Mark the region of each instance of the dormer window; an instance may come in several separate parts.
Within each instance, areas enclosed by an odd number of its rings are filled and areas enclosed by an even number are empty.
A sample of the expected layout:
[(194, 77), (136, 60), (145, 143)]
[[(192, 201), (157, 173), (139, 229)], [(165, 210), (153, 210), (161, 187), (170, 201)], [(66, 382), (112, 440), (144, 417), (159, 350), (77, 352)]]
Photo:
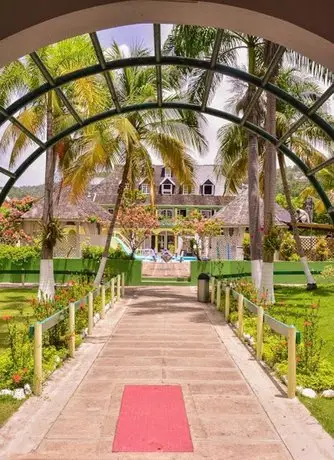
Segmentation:
[(140, 186), (140, 191), (144, 194), (149, 195), (150, 193), (150, 188), (149, 184), (144, 182)]
[(173, 191), (173, 185), (169, 182), (164, 182), (161, 187), (161, 191), (162, 195), (172, 195)]
[(202, 195), (206, 196), (207, 195), (214, 195), (214, 187), (213, 183), (209, 180), (207, 180), (202, 186)]
[(163, 195), (171, 195), (174, 193), (175, 183), (169, 178), (165, 178), (160, 184), (160, 193)]
[(164, 177), (167, 178), (171, 178), (172, 176), (171, 168), (167, 167), (165, 167), (164, 173)]

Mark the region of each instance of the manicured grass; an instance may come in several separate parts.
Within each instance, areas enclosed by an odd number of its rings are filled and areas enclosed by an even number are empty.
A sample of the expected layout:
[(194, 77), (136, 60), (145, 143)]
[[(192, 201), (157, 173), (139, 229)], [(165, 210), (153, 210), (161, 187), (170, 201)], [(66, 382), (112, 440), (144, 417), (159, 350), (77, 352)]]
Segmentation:
[(330, 399), (320, 398), (312, 399), (301, 397), (300, 398), (303, 403), (309, 410), (314, 417), (319, 421), (326, 431), (334, 437), (334, 399)]
[[(319, 332), (325, 341), (323, 352), (323, 356), (334, 365), (334, 284), (330, 285), (319, 285), (318, 289), (314, 291), (306, 291), (304, 287), (276, 287), (275, 292), (277, 304), (271, 309), (271, 313), (274, 317), (276, 312), (286, 314), (285, 322), (289, 324), (293, 324), (301, 331), (303, 331), (303, 324), (305, 316), (305, 310), (314, 303), (320, 304), (319, 311)], [(312, 399), (301, 397), (299, 398), (309, 410), (313, 416), (317, 419), (328, 433), (334, 436), (334, 400), (319, 397)], [(278, 303), (283, 301), (287, 307)]]
[(0, 396), (0, 428), (22, 404), (25, 400), (16, 400), (14, 399), (10, 396)]
[[(274, 317), (276, 312), (285, 315), (286, 313), (286, 318), (285, 322), (289, 324), (294, 324), (302, 332), (306, 309), (314, 303), (320, 303), (319, 314), (319, 330), (325, 342), (323, 351), (323, 355), (334, 365), (334, 284), (331, 285), (319, 285), (318, 289), (313, 291), (306, 291), (305, 287), (296, 287), (280, 286), (275, 289), (276, 305), (271, 309), (271, 313)], [(282, 301), (288, 306), (278, 304)]]
[(28, 316), (32, 316), (32, 309), (29, 301), (34, 297), (36, 297), (37, 292), (36, 289), (7, 288), (0, 288), (0, 353), (8, 345), (7, 340), (7, 328), (6, 321), (2, 318), (5, 316), (10, 316), (17, 321), (20, 322), (24, 321), (24, 318)]

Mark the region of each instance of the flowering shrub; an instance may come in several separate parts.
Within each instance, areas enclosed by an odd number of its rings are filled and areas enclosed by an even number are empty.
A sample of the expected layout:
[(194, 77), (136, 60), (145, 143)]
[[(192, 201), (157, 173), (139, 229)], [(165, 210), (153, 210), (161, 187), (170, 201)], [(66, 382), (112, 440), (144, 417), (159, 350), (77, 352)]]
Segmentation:
[(4, 316), (2, 319), (6, 321), (9, 347), (4, 353), (0, 355), (0, 388), (10, 388), (21, 387), (26, 383), (31, 382), (33, 371), (33, 349), (31, 341), (28, 335), (28, 323), (20, 324), (14, 322), (10, 316)]
[(26, 197), (21, 200), (14, 199), (10, 200), (3, 205), (0, 209), (0, 244), (15, 245), (19, 242), (29, 243), (33, 242), (32, 241), (31, 237), (24, 232), (21, 227), (20, 218), (22, 214), (29, 210), (33, 203), (34, 199), (30, 197)]

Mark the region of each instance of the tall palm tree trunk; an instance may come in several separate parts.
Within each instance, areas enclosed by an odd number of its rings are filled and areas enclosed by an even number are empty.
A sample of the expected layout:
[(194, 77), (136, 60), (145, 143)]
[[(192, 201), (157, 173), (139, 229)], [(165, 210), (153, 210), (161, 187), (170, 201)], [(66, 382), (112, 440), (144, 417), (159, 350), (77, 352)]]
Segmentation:
[[(269, 141), (266, 146), (264, 161), (264, 237), (269, 236), (274, 226), (275, 212), (276, 178), (276, 149)], [(266, 294), (267, 301), (270, 303), (275, 303), (273, 276), (274, 251), (264, 246), (263, 253), (263, 259), (261, 283), (261, 291)], [(266, 126), (266, 131), (272, 135), (276, 135), (276, 97), (268, 93), (267, 95)]]
[(260, 214), (259, 181), (259, 165), (258, 144), (258, 140), (255, 135), (249, 134), (248, 147), (249, 150), (248, 155), (248, 196), (249, 218), (250, 247), (251, 265), (252, 281), (257, 290), (260, 288), (261, 280), (262, 258), (262, 242), (261, 231)]
[(290, 213), (292, 230), (296, 244), (297, 252), (300, 258), (307, 281), (307, 289), (312, 290), (317, 288), (316, 282), (309, 268), (306, 256), (301, 243), (300, 235), (299, 235), (295, 213), (292, 202), (290, 190), (286, 175), (284, 155), (280, 152), (278, 152), (278, 158), (279, 164), (283, 187), (284, 192), (287, 202), (289, 213)]
[(96, 277), (94, 281), (94, 285), (96, 286), (100, 285), (104, 273), (108, 258), (111, 242), (116, 224), (117, 219), (124, 193), (128, 180), (131, 162), (131, 155), (128, 153), (126, 156), (126, 160), (123, 171), (122, 178), (121, 182), (118, 189), (118, 194), (111, 222), (110, 223), (104, 249)]
[[(256, 136), (250, 133), (248, 136), (248, 199), (249, 221), (250, 245), (251, 269), (252, 277), (252, 281), (257, 290), (260, 288), (261, 281), (262, 259), (262, 242), (260, 216), (260, 201), (259, 178), (259, 163), (258, 140)], [(248, 46), (248, 69), (251, 74), (255, 73), (256, 64), (255, 53), (255, 47), (250, 44)], [(257, 115), (255, 107), (249, 118), (250, 122), (257, 124)], [(250, 100), (253, 89), (248, 88)]]
[[(54, 246), (48, 241), (42, 241), (39, 284), (38, 297), (39, 300), (54, 300), (55, 285), (53, 261), (53, 254)], [(54, 183), (56, 164), (56, 154), (54, 148), (52, 147), (46, 150), (45, 181), (45, 187), (43, 213), (43, 224), (44, 228), (50, 224), (54, 216), (54, 205), (53, 201)], [(53, 135), (53, 119), (51, 93), (47, 100), (46, 130), (47, 132), (47, 140), (51, 139)]]

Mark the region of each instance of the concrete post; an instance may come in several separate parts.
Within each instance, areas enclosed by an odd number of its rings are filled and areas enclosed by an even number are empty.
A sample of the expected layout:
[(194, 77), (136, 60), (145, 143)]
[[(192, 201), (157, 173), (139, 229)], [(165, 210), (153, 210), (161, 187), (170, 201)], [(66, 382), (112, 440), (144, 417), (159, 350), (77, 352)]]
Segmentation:
[(102, 285), (101, 288), (101, 319), (103, 319), (105, 318), (105, 314), (106, 296), (106, 289), (105, 285)]
[(240, 339), (243, 340), (244, 325), (243, 310), (243, 304), (244, 298), (242, 294), (238, 294), (238, 325), (239, 323), (238, 330), (238, 334)]
[(40, 322), (36, 322), (34, 329), (34, 368), (33, 389), (35, 395), (40, 396), (42, 392), (42, 378), (43, 374), (42, 369), (42, 325)]
[(256, 357), (258, 361), (262, 360), (263, 346), (263, 319), (264, 311), (262, 307), (258, 307), (257, 316), (257, 332), (256, 353)]
[(70, 303), (69, 308), (69, 331), (70, 335), (69, 342), (69, 354), (73, 359), (75, 352), (75, 305), (74, 303)]
[(88, 335), (92, 335), (93, 331), (94, 322), (93, 321), (93, 293), (91, 292), (89, 292), (88, 297), (89, 297), (88, 308)]
[(294, 326), (290, 326), (288, 333), (288, 398), (295, 398), (296, 388), (296, 329)]

